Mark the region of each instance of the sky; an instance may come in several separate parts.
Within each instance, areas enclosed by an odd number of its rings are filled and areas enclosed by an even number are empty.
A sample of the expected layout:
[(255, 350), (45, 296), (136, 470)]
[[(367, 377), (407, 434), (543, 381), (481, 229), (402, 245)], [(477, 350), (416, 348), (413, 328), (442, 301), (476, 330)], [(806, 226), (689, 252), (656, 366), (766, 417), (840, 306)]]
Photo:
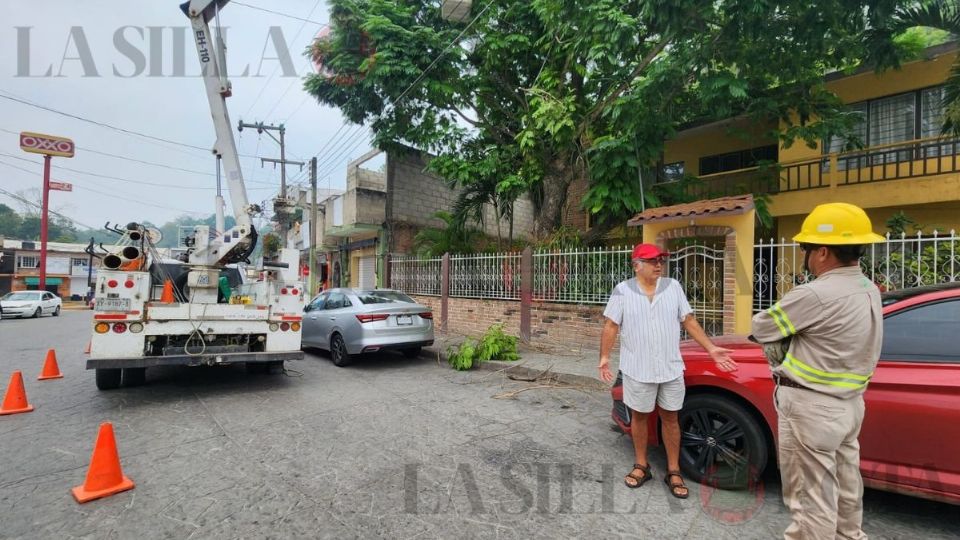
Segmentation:
[[(51, 209), (71, 218), (79, 228), (101, 228), (105, 222), (149, 221), (159, 225), (183, 215), (206, 217), (214, 212), (215, 158), (208, 150), (214, 142), (214, 130), (187, 17), (180, 11), (177, 0), (140, 0), (124, 2), (101, 0), (47, 0), (25, 4), (5, 0), (0, 39), (8, 53), (0, 56), (0, 189), (14, 193), (42, 186), (42, 157), (20, 150), (18, 132), (27, 131), (69, 137), (78, 145), (75, 158), (53, 157), (52, 180), (74, 184), (72, 192), (51, 191)], [(302, 77), (315, 69), (302, 53), (329, 18), (324, 0), (249, 0), (226, 4), (219, 21), (226, 30), (227, 62), (234, 95), (227, 102), (250, 202), (265, 202), (278, 193), (281, 172), (254, 156), (279, 158), (279, 144), (249, 128), (236, 133), (237, 121), (285, 124), (287, 159), (307, 161), (317, 154), (320, 188), (345, 189), (346, 163), (370, 150), (368, 129), (345, 123), (337, 109), (320, 105), (302, 90)], [(16, 102), (13, 97), (97, 122), (182, 144), (173, 144), (118, 131)], [(288, 184), (308, 184), (307, 167), (288, 166)], [(0, 191), (0, 202), (19, 210), (23, 205)], [(233, 213), (225, 185), (226, 215)], [(258, 10), (254, 7), (280, 12), (288, 16)], [(373, 160), (364, 167), (377, 167)]]

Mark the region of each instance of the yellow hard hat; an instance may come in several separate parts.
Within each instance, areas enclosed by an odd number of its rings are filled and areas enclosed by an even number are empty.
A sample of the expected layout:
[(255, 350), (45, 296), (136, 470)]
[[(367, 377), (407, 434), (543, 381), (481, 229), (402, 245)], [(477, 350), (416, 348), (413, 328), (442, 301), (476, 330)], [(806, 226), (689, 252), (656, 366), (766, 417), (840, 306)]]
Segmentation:
[(805, 218), (800, 233), (793, 237), (794, 242), (822, 245), (855, 245), (875, 243), (884, 241), (884, 237), (873, 232), (871, 221), (862, 208), (846, 203), (827, 203), (819, 205)]

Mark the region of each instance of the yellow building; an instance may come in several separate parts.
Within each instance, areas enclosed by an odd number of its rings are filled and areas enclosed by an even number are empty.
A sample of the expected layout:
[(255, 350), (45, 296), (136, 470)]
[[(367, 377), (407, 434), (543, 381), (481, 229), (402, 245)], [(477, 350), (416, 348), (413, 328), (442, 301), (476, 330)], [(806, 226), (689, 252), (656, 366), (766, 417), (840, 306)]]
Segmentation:
[[(843, 151), (848, 142), (838, 139), (822, 142), (811, 149), (800, 140), (787, 149), (772, 136), (774, 125), (755, 125), (744, 119), (733, 119), (687, 129), (665, 145), (663, 179), (668, 180), (684, 173), (698, 176), (704, 183), (696, 189), (703, 198), (750, 193), (770, 195), (769, 209), (776, 222), (774, 235), (790, 239), (799, 229), (804, 216), (818, 203), (838, 201), (853, 203), (866, 209), (880, 235), (887, 232), (886, 221), (900, 210), (920, 226), (924, 235), (938, 229), (941, 233), (960, 228), (960, 138), (939, 138), (943, 115), (943, 84), (957, 55), (957, 43), (950, 43), (928, 49), (924, 58), (880, 74), (866, 68), (852, 74), (828, 75), (826, 85), (853, 111), (861, 112), (863, 117), (856, 134), (864, 146), (856, 151)], [(780, 167), (758, 168), (757, 163), (776, 162)], [(919, 232), (908, 227), (907, 234)]]

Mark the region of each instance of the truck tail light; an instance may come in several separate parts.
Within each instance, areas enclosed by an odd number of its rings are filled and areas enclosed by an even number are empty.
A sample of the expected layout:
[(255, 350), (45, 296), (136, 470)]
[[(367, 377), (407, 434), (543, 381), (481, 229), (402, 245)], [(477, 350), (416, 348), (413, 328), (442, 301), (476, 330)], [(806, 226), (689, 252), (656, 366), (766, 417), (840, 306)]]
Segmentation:
[(115, 288), (118, 286), (118, 282), (116, 280), (110, 279), (112, 280), (107, 281), (107, 286), (110, 288)]
[(109, 324), (104, 322), (100, 322), (95, 325), (95, 332), (101, 334), (107, 333), (110, 329), (110, 325)]
[(361, 323), (363, 323), (386, 320), (390, 316), (387, 314), (357, 314), (356, 317)]
[(283, 331), (288, 331), (290, 328), (290, 323), (286, 322), (282, 322), (280, 325), (280, 329)]
[(432, 312), (424, 312), (419, 314), (419, 316), (423, 319), (433, 319), (433, 315)]
[(296, 332), (296, 331), (300, 331), (301, 327), (301, 325), (299, 322), (295, 322), (291, 324), (291, 329)]
[(129, 325), (129, 331), (133, 333), (138, 333), (142, 332), (144, 328), (142, 323), (133, 323)]
[(124, 284), (125, 288), (133, 288), (135, 284), (134, 283), (132, 280), (126, 280)]
[(127, 327), (126, 323), (118, 322), (119, 323), (114, 323), (113, 328), (112, 326), (114, 332), (120, 334), (126, 332), (127, 328)]
[(269, 326), (270, 331), (272, 331), (274, 332), (279, 330), (279, 324), (275, 323), (271, 323)]

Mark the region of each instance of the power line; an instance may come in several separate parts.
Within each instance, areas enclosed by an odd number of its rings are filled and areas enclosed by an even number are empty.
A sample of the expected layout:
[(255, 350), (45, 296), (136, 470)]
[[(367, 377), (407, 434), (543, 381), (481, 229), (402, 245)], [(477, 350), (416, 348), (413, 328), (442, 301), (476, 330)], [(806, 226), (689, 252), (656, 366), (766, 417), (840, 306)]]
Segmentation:
[[(64, 116), (98, 126), (114, 130), (123, 133), (137, 136), (156, 141), (202, 151), (209, 154), (211, 149), (187, 143), (180, 142), (127, 129), (58, 110), (20, 98), (0, 89), (0, 99), (4, 99), (16, 102), (32, 107)], [(198, 159), (200, 156), (193, 155)]]
[[(263, 94), (265, 90), (276, 74), (280, 67), (279, 61), (278, 63), (274, 68), (268, 78), (261, 87), (260, 90), (249, 107), (245, 115), (245, 116), (249, 116), (253, 108)], [(299, 27), (291, 42), (295, 42), (304, 28), (305, 28), (306, 22), (304, 22)], [(312, 15), (318, 6), (321, 0), (317, 0), (308, 14), (308, 16)]]
[[(121, 155), (101, 151), (78, 145), (76, 148), (81, 150), (114, 158), (153, 166), (161, 167), (166, 169), (213, 177), (216, 174), (195, 170), (182, 168), (160, 163), (148, 161)], [(82, 174), (87, 174), (95, 176), (104, 176), (97, 173), (92, 173), (55, 165), (54, 167)], [(201, 189), (199, 188), (187, 187), (168, 184), (154, 184), (170, 187), (182, 187), (185, 189)], [(19, 136), (18, 132), (0, 127), (0, 131)], [(259, 182), (251, 179), (249, 182), (262, 184), (266, 186), (274, 186), (274, 184), (265, 182)], [(24, 158), (8, 154), (4, 154), (15, 159), (23, 160)], [(123, 180), (134, 182), (135, 181), (113, 177), (107, 177), (112, 179)], [(34, 163), (38, 163), (32, 160), (25, 160)], [(210, 187), (205, 189), (215, 189), (214, 187)], [(267, 189), (265, 188), (252, 188), (255, 189)], [(147, 184), (151, 184), (148, 182), (141, 182)]]
[[(294, 78), (288, 85), (279, 98), (275, 101), (273, 106), (265, 116), (265, 118), (269, 117), (293, 86), (300, 78)], [(296, 41), (303, 29), (306, 23), (303, 23), (291, 41), (291, 43)], [(317, 0), (310, 12), (309, 17), (316, 10), (321, 0)], [(275, 68), (274, 73), (271, 77), (277, 72)], [(269, 78), (265, 86), (270, 80)], [(279, 68), (279, 65), (275, 67)]]
[[(309, 19), (296, 16), (289, 14), (268, 9), (236, 1), (232, 4), (259, 11), (265, 12), (284, 17), (296, 20), (302, 21), (305, 23), (310, 23), (322, 26), (328, 25), (329, 24)], [(312, 9), (308, 16), (312, 15), (313, 11)]]
[[(35, 207), (42, 210), (42, 205), (24, 198), (19, 195), (10, 192), (0, 187), (0, 193), (5, 194), (13, 199)], [(77, 225), (81, 225), (87, 229), (98, 229), (98, 227), (92, 227), (86, 224), (82, 223), (59, 212), (51, 209), (49, 212)]]
[[(91, 176), (106, 179), (137, 184), (170, 188), (193, 190), (210, 190), (217, 189), (214, 187), (184, 186), (180, 185), (157, 183), (135, 180), (85, 171), (57, 165), (53, 165), (53, 168)], [(42, 163), (37, 161), (10, 154), (4, 152), (0, 152), (0, 156), (4, 156), (33, 164), (42, 165)]]
[[(82, 185), (77, 185), (78, 188), (102, 195), (107, 197), (134, 203), (146, 206), (169, 210), (175, 210), (189, 214), (207, 215), (208, 212), (193, 211), (167, 206), (156, 205), (136, 199), (128, 198), (113, 194), (99, 191)], [(0, 160), (0, 164), (25, 172), (32, 174), (35, 174), (35, 172), (4, 161)]]

